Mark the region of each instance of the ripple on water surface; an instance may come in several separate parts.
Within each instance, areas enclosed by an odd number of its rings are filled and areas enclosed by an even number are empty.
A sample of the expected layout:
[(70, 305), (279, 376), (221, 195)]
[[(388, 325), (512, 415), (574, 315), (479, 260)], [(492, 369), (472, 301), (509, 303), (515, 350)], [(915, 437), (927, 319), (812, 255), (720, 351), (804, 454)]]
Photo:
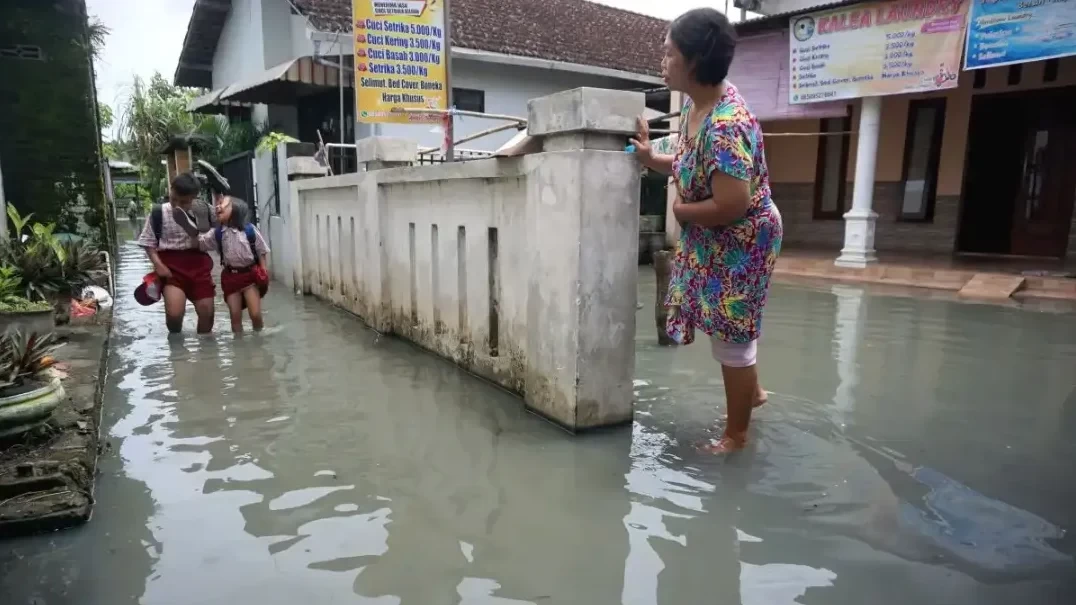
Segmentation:
[[(11, 555), (0, 555), (0, 592), (23, 602), (78, 605), (260, 603), (460, 603), (791, 604), (1072, 602), (1075, 546), (1066, 532), (1076, 519), (1076, 492), (1068, 469), (1076, 451), (1076, 400), (1071, 369), (1076, 361), (1076, 321), (1073, 316), (872, 295), (852, 286), (773, 288), (759, 366), (771, 399), (758, 413), (749, 450), (727, 460), (697, 453), (723, 408), (721, 376), (704, 347), (662, 348), (653, 343), (652, 278), (644, 274), (637, 346), (636, 421), (631, 428), (571, 437), (525, 413), (517, 400), (399, 341), (376, 337), (353, 319), (310, 299), (293, 298), (275, 285), (267, 301), (267, 333), (233, 338), (222, 325), (211, 336), (166, 337), (158, 307), (141, 308), (120, 295), (107, 393), (106, 430), (115, 450), (103, 457), (95, 518), (81, 530), (15, 542)], [(127, 292), (147, 269), (141, 252), (128, 245), (120, 256), (120, 289)]]

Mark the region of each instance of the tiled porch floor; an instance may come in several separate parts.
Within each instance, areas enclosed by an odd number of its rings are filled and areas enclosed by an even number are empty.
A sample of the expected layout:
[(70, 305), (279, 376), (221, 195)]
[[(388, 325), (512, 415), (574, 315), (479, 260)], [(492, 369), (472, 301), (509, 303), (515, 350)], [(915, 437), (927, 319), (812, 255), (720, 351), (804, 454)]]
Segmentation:
[(895, 254), (879, 254), (879, 261), (864, 269), (838, 267), (834, 263), (839, 251), (793, 248), (783, 250), (774, 273), (779, 279), (784, 276), (938, 289), (960, 292), (978, 275), (976, 283), (986, 282), (990, 285), (985, 292), (980, 288), (973, 292), (971, 286), (964, 293), (969, 296), (988, 298), (1039, 298), (1076, 300), (1076, 278), (1063, 275), (1076, 275), (1076, 261), (1071, 260), (1064, 262), (1047, 260), (952, 256), (933, 257)]

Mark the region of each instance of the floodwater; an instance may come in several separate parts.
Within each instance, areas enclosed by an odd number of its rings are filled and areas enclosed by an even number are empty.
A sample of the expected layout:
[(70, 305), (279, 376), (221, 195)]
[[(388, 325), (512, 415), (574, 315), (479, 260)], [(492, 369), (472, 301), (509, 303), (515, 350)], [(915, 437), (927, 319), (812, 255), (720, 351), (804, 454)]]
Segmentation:
[[(679, 604), (808, 605), (1076, 603), (1076, 478), (1076, 315), (873, 294), (850, 286), (775, 286), (759, 366), (771, 400), (757, 415), (750, 450), (726, 459), (696, 452), (719, 413), (722, 395), (718, 371), (703, 346), (664, 350), (654, 344), (652, 275), (645, 273), (639, 315), (636, 421), (632, 427), (573, 437), (524, 412), (518, 400), (396, 339), (380, 338), (343, 313), (277, 289), (267, 298), (267, 333), (233, 339), (221, 314), (213, 337), (166, 337), (160, 308), (140, 308), (125, 294), (118, 301), (103, 431), (112, 447), (102, 456), (95, 517), (82, 528), (5, 543), (0, 549), (0, 600), (4, 605), (475, 604)], [(121, 254), (119, 289), (128, 293), (147, 267), (141, 252), (129, 244)]]

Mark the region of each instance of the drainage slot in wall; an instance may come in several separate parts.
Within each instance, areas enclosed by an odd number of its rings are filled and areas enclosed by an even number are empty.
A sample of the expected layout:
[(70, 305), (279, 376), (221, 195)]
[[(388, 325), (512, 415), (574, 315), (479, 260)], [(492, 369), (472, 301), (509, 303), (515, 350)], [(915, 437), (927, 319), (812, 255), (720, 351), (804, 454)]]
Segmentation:
[(438, 226), (435, 224), (431, 226), (431, 280), (434, 333), (439, 334), (443, 333), (443, 328), (440, 310), (440, 275), (439, 242)]
[(409, 223), (409, 245), (410, 267), (410, 309), (412, 326), (416, 326), (418, 322), (417, 285), (416, 248), (416, 242), (415, 223)]
[(345, 263), (343, 251), (342, 228), (342, 216), (337, 216), (337, 233), (336, 244), (338, 256), (339, 272), (338, 270), (337, 278), (341, 294), (345, 293), (347, 288), (344, 276), (344, 263)]
[(499, 320), (500, 284), (498, 250), (498, 229), (491, 226), (488, 230), (488, 271), (489, 303), (489, 355), (496, 358), (499, 354)]
[(360, 283), (357, 261), (357, 247), (358, 243), (356, 238), (355, 223), (354, 217), (350, 217), (350, 242), (351, 278), (354, 285), (354, 290), (353, 295), (357, 295), (360, 288)]
[(467, 303), (467, 279), (466, 230), (465, 226), (459, 226), (457, 234), (457, 287), (458, 309), (458, 327), (460, 340), (463, 341), (467, 339), (469, 330), (468, 326)]

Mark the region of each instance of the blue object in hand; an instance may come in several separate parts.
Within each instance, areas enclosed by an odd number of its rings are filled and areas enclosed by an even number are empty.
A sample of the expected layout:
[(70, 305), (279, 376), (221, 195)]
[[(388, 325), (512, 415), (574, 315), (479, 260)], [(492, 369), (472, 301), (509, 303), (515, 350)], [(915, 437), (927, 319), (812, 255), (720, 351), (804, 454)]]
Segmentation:
[(625, 147), (625, 152), (630, 153), (634, 153), (635, 151), (635, 146), (631, 144), (630, 144)]

